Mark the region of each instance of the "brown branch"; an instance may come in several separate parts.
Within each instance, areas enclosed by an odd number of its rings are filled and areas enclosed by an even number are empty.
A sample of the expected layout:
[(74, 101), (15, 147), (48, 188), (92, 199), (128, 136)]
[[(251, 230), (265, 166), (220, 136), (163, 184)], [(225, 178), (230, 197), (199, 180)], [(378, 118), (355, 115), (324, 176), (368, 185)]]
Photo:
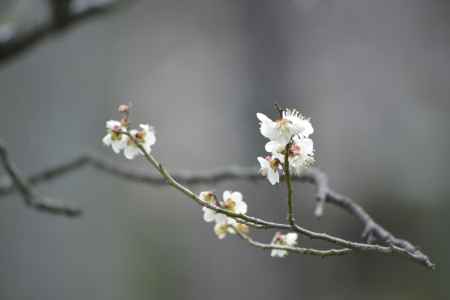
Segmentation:
[[(23, 28), (18, 24), (12, 23), (0, 24), (0, 33), (3, 28), (4, 35), (0, 34), (0, 63), (3, 63), (18, 56), (38, 43), (55, 34), (63, 31), (79, 23), (101, 15), (107, 14), (126, 4), (133, 2), (133, 0), (88, 1), (70, 0), (49, 0), (49, 9), (50, 7), (49, 19), (44, 21), (38, 21), (31, 18), (26, 22), (35, 22)], [(76, 6), (76, 3), (84, 2), (84, 6)]]
[(58, 200), (45, 197), (36, 192), (31, 186), (27, 179), (22, 178), (19, 174), (19, 172), (15, 166), (10, 160), (6, 149), (0, 140), (0, 160), (11, 180), (11, 184), (19, 191), (26, 205), (32, 208), (54, 214), (63, 215), (73, 217), (80, 215), (81, 211), (78, 209)]
[[(373, 220), (363, 208), (348, 197), (338, 194), (329, 187), (326, 175), (317, 168), (310, 168), (299, 176), (292, 176), (293, 181), (307, 182), (316, 186), (316, 192), (317, 206), (322, 206), (322, 212), (324, 203), (330, 203), (342, 208), (357, 218), (362, 223), (364, 228), (369, 228), (372, 235), (372, 242), (378, 241), (386, 246), (368, 243), (359, 243), (349, 241), (323, 233), (319, 233), (303, 228), (296, 224), (294, 230), (312, 239), (318, 239), (333, 243), (337, 245), (359, 251), (373, 251), (381, 253), (405, 255), (414, 261), (430, 268), (435, 267), (429, 257), (407, 241), (397, 238)], [(50, 181), (86, 166), (90, 166), (98, 170), (117, 177), (134, 182), (138, 182), (153, 185), (166, 185), (168, 180), (158, 175), (139, 171), (115, 164), (95, 156), (86, 154), (56, 166), (50, 167), (27, 178), (30, 185), (35, 185)], [(177, 181), (187, 184), (211, 184), (226, 180), (236, 179), (254, 181), (266, 179), (257, 174), (257, 169), (252, 167), (228, 167), (209, 171), (199, 172), (186, 171), (182, 172), (175, 172), (173, 176)], [(271, 222), (248, 216), (240, 216), (235, 217), (261, 228), (291, 229), (291, 225)], [(4, 184), (0, 189), (0, 196), (4, 196), (15, 192), (16, 188), (13, 184)], [(209, 208), (217, 210), (217, 206)], [(198, 204), (208, 206), (203, 203)]]

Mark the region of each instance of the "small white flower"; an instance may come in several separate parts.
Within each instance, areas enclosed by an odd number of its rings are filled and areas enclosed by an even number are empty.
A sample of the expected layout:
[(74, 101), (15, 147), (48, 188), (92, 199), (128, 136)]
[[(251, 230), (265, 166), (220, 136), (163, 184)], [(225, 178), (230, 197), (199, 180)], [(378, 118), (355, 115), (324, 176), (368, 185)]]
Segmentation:
[(218, 238), (221, 239), (225, 238), (227, 234), (235, 234), (239, 232), (243, 234), (247, 234), (249, 232), (249, 228), (248, 225), (241, 223), (237, 222), (235, 219), (231, 218), (228, 217), (225, 223), (216, 223), (215, 228), (214, 226), (214, 231)]
[[(246, 225), (239, 223), (233, 218), (231, 218), (219, 213), (215, 220), (216, 224), (214, 228), (214, 231), (218, 238), (221, 239), (225, 238), (227, 234), (236, 234), (236, 230), (243, 232), (248, 231), (248, 227)], [(239, 214), (245, 214), (247, 211), (247, 204), (243, 200), (243, 195), (239, 192), (224, 191), (223, 196), (223, 200), (220, 204), (220, 206), (234, 213)]]
[(126, 131), (126, 129), (121, 122), (113, 120), (111, 120), (106, 122), (106, 127), (108, 132), (106, 136), (102, 139), (102, 142), (107, 146), (111, 146), (114, 152), (118, 153), (127, 146), (128, 138), (125, 134), (121, 133)]
[(233, 234), (234, 232), (232, 228), (229, 224), (225, 223), (216, 223), (214, 227), (214, 231), (218, 238), (220, 239), (224, 239), (227, 235), (228, 234)]
[(279, 160), (277, 159), (272, 158), (271, 156), (267, 156), (266, 158), (261, 157), (257, 157), (257, 159), (260, 164), (260, 172), (263, 176), (267, 176), (267, 178), (272, 185), (279, 183), (279, 180), (280, 176), (279, 172), (282, 168)]
[[(297, 243), (298, 234), (292, 232), (285, 235), (281, 234), (282, 233), (277, 232), (274, 237), (272, 241), (272, 245), (287, 246), (294, 247)], [(271, 254), (272, 257), (285, 257), (288, 253), (288, 251), (281, 249), (272, 249)]]
[[(207, 222), (215, 222), (214, 231), (220, 240), (221, 239), (225, 238), (227, 234), (236, 234), (237, 231), (244, 233), (248, 232), (248, 226), (238, 222), (233, 218), (226, 216), (225, 214), (219, 213), (207, 207), (203, 207), (203, 219)], [(218, 201), (215, 195), (211, 191), (206, 191), (199, 194), (200, 199), (212, 205), (215, 205), (234, 213), (239, 214), (245, 214), (247, 211), (247, 204), (243, 200), (242, 194), (239, 192), (235, 192), (225, 191), (223, 194), (223, 201)]]
[(156, 141), (156, 137), (153, 128), (146, 124), (140, 124), (141, 130), (135, 130), (137, 129), (130, 130), (130, 134), (135, 138), (136, 143), (133, 140), (129, 139), (127, 143), (126, 147), (124, 151), (124, 154), (127, 159), (132, 159), (136, 156), (143, 153), (136, 144), (137, 143), (143, 147), (146, 153), (151, 153), (151, 147)]
[[(309, 138), (305, 138), (297, 136), (294, 136), (292, 143), (289, 150), (289, 162), (290, 170), (295, 174), (299, 175), (308, 167), (314, 162), (314, 152), (313, 141)], [(282, 143), (275, 141), (270, 141), (266, 144), (265, 149), (267, 152), (271, 152), (272, 158), (278, 160), (282, 164), (284, 164), (285, 154), (286, 148)]]
[(285, 109), (282, 114), (282, 118), (278, 120), (274, 121), (269, 118), (265, 115), (261, 113), (257, 113), (257, 117), (260, 122), (260, 130), (261, 134), (272, 141), (275, 141), (285, 145), (290, 141), (292, 137), (297, 135), (301, 137), (309, 137), (313, 132), (313, 128), (309, 120), (304, 118), (299, 112), (295, 110)]
[[(219, 224), (224, 224), (227, 222), (227, 218), (224, 214), (218, 213), (212, 209), (211, 209), (207, 207), (203, 207), (202, 209), (204, 214), (203, 213), (203, 218), (205, 222), (213, 222), (213, 221)], [(200, 199), (212, 205), (220, 206), (220, 204), (217, 200), (217, 199), (213, 192), (207, 191), (199, 193), (199, 197)]]
[(299, 175), (314, 162), (314, 156), (313, 158), (314, 152), (313, 141), (308, 138), (304, 138), (294, 137), (294, 142), (290, 148), (289, 155), (289, 162), (290, 170), (295, 174)]
[(228, 210), (229, 210), (234, 213), (239, 214), (245, 214), (247, 211), (247, 204), (243, 201), (243, 197), (241, 193), (239, 192), (224, 191), (223, 194), (223, 207)]

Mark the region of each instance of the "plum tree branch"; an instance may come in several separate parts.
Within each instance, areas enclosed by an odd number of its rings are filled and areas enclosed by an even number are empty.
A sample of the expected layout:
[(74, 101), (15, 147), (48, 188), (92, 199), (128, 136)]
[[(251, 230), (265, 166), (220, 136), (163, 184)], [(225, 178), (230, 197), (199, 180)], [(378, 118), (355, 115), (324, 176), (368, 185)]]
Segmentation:
[(70, 217), (80, 216), (81, 210), (58, 200), (42, 196), (34, 190), (28, 180), (21, 177), (18, 170), (9, 158), (8, 153), (3, 143), (0, 140), (0, 159), (12, 183), (21, 195), (26, 205), (35, 209), (54, 214), (63, 215)]
[[(16, 57), (48, 37), (55, 34), (63, 31), (79, 23), (93, 18), (102, 15), (110, 13), (122, 6), (134, 2), (133, 0), (48, 0), (48, 17), (42, 19), (34, 16), (17, 18), (10, 18), (15, 20), (7, 23), (0, 23), (0, 64)], [(31, 1), (29, 5), (34, 5)], [(18, 0), (17, 4), (22, 1)], [(21, 19), (26, 18), (26, 20)]]
[[(298, 176), (292, 176), (292, 181), (306, 182), (316, 186), (316, 197), (318, 206), (322, 206), (327, 202), (345, 210), (358, 219), (363, 225), (365, 237), (369, 231), (372, 236), (371, 243), (362, 243), (350, 241), (324, 233), (318, 233), (294, 224), (295, 231), (312, 239), (323, 240), (348, 249), (358, 251), (366, 251), (405, 256), (415, 262), (434, 269), (434, 265), (427, 255), (407, 241), (396, 237), (379, 224), (359, 205), (350, 198), (337, 193), (329, 187), (326, 175), (317, 168), (310, 168)], [(163, 176), (144, 172), (118, 165), (93, 155), (85, 154), (63, 163), (49, 167), (24, 179), (30, 187), (50, 181), (87, 166), (90, 166), (97, 170), (129, 181), (142, 183), (150, 185), (162, 185), (167, 184), (168, 179), (192, 185), (197, 184), (209, 184), (232, 179), (254, 181), (261, 180), (265, 178), (257, 174), (257, 169), (253, 167), (229, 167), (203, 172), (179, 171), (170, 176), (163, 166), (155, 160), (149, 160)], [(209, 204), (199, 199), (197, 195), (180, 184), (182, 192), (199, 204), (238, 219), (242, 222), (257, 228), (272, 229), (270, 228), (289, 230), (293, 228), (290, 224), (277, 223), (245, 215), (237, 215), (218, 207)], [(21, 190), (15, 179), (0, 185), (0, 196), (5, 196)], [(6, 167), (4, 158), (1, 163)], [(373, 244), (377, 241), (381, 244)], [(176, 189), (180, 188), (175, 184)]]

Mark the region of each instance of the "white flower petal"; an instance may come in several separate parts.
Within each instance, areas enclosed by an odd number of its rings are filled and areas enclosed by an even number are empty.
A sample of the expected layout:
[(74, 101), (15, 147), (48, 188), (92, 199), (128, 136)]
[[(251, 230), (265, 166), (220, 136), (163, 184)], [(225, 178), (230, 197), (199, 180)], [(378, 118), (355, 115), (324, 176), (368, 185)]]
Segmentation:
[(304, 155), (313, 155), (314, 150), (313, 147), (313, 143), (312, 139), (306, 138), (302, 139), (301, 139), (299, 143), (300, 146)]
[(297, 233), (291, 233), (293, 232), (286, 234), (285, 237), (285, 241), (287, 245), (292, 246), (296, 245), (297, 244), (297, 240), (298, 236)]
[(110, 120), (106, 122), (106, 127), (109, 129), (113, 129), (122, 127), (122, 124), (118, 121), (114, 120)]
[(257, 157), (257, 159), (260, 165), (261, 169), (265, 168), (269, 168), (270, 166), (269, 161), (266, 159), (262, 157)]
[(134, 145), (128, 145), (124, 150), (124, 155), (126, 158), (131, 160), (132, 159), (137, 155), (139, 154), (139, 149)]
[(227, 233), (227, 229), (226, 225), (220, 224), (216, 224), (214, 227), (214, 231), (217, 236), (219, 239), (223, 239), (225, 238)]
[(111, 143), (112, 148), (115, 153), (120, 153), (121, 150), (125, 148), (127, 144), (127, 140), (128, 140), (126, 136), (124, 135), (123, 134), (120, 138), (120, 140), (112, 140)]
[(264, 123), (269, 122), (274, 122), (264, 114), (262, 113), (256, 113), (257, 119), (262, 122)]
[(231, 195), (231, 197), (236, 203), (241, 202), (242, 202), (243, 198), (242, 194), (241, 193), (236, 191), (237, 192), (233, 192)]
[(151, 131), (147, 133), (146, 138), (147, 143), (151, 146), (155, 144), (156, 142), (156, 137), (154, 131)]
[(239, 214), (245, 214), (247, 212), (247, 208), (248, 208), (246, 203), (245, 202), (241, 200), (242, 201), (236, 202), (235, 212)]
[(107, 146), (110, 146), (111, 144), (111, 134), (107, 134), (102, 140), (103, 144)]
[(229, 217), (228, 217), (226, 222), (227, 224), (232, 226), (236, 226), (238, 222), (234, 219)]
[(116, 154), (120, 153), (120, 152), (123, 148), (120, 143), (116, 142), (112, 142), (111, 145), (113, 150)]
[(274, 185), (278, 183), (279, 183), (279, 175), (278, 171), (276, 171), (271, 168), (268, 170), (267, 177), (268, 179), (271, 184)]
[(312, 133), (313, 135), (314, 130), (310, 121), (311, 120), (304, 119), (300, 121), (299, 120), (298, 124), (302, 129), (303, 130), (299, 133), (304, 137), (309, 137)]
[(272, 153), (277, 153), (282, 152), (285, 147), (286, 144), (283, 144), (277, 141), (270, 141), (266, 143), (265, 148), (266, 151)]
[(147, 154), (151, 153), (151, 145), (149, 143), (145, 143), (142, 145), (144, 149)]
[(215, 220), (216, 224), (227, 224), (228, 218), (226, 215), (220, 213), (216, 213), (215, 216)]
[(223, 192), (223, 201), (225, 201), (229, 199), (230, 197), (231, 199), (231, 192), (227, 190)]
[(260, 121), (260, 131), (263, 136), (270, 139), (275, 139), (278, 135), (276, 127), (276, 123), (270, 119), (265, 115), (261, 113), (257, 113), (256, 115), (257, 117)]
[(147, 124), (141, 124), (139, 125), (141, 129), (142, 129), (146, 132), (148, 132), (150, 130), (150, 126)]
[(216, 217), (216, 212), (211, 209), (204, 207), (203, 206), (203, 211), (204, 213), (203, 218), (205, 222), (212, 222), (214, 221)]
[(285, 257), (287, 255), (287, 251), (279, 249), (273, 249), (271, 252), (271, 256), (274, 257)]

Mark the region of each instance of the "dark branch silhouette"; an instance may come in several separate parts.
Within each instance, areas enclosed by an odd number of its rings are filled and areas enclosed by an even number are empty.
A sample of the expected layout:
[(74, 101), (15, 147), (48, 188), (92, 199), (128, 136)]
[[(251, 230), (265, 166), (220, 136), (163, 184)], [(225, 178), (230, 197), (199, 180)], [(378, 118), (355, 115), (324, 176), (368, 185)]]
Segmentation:
[(21, 195), (26, 205), (35, 209), (53, 214), (64, 215), (70, 217), (80, 216), (81, 210), (58, 200), (45, 197), (41, 195), (33, 189), (29, 181), (19, 175), (19, 172), (13, 163), (9, 158), (8, 153), (2, 142), (0, 140), (0, 160), (5, 170), (9, 176), (12, 185)]
[(48, 37), (66, 30), (81, 22), (103, 15), (108, 14), (125, 5), (135, 1), (129, 0), (107, 0), (109, 1), (87, 0), (83, 1), (77, 0), (48, 0), (49, 14), (49, 19), (44, 21), (39, 21), (32, 18), (26, 22), (35, 22), (23, 28), (17, 29), (17, 24), (0, 24), (0, 64), (12, 59), (30, 49), (35, 45)]

